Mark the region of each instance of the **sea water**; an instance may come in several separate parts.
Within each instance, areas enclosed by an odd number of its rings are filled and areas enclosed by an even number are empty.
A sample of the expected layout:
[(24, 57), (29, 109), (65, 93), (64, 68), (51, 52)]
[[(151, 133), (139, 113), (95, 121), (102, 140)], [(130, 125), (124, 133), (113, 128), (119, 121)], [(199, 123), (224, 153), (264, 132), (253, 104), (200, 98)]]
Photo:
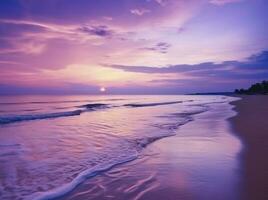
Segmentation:
[[(237, 98), (224, 96), (198, 96), (190, 95), (156, 96), (147, 96), (143, 95), (137, 96), (105, 96), (5, 96), (0, 98), (0, 199), (51, 199), (59, 197), (73, 190), (80, 184), (115, 167), (135, 160), (154, 141), (167, 137), (173, 137), (179, 133), (177, 129), (195, 119), (194, 116), (207, 112), (219, 105), (227, 105)], [(222, 115), (229, 114), (223, 110)]]

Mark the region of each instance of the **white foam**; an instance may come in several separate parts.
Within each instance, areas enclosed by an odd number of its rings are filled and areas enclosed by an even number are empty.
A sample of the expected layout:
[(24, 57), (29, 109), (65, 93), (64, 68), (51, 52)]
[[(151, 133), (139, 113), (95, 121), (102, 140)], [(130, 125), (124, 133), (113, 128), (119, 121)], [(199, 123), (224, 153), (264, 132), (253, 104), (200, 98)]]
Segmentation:
[(86, 170), (82, 172), (75, 178), (69, 183), (66, 184), (52, 190), (46, 192), (42, 192), (36, 193), (28, 197), (27, 199), (32, 200), (47, 200), (57, 198), (62, 196), (70, 192), (74, 189), (81, 183), (87, 179), (95, 176), (102, 172), (106, 171), (116, 166), (133, 160), (137, 158), (138, 154), (134, 155), (132, 155), (127, 158), (120, 160), (116, 160), (112, 163), (111, 163), (104, 165), (98, 165), (90, 169)]

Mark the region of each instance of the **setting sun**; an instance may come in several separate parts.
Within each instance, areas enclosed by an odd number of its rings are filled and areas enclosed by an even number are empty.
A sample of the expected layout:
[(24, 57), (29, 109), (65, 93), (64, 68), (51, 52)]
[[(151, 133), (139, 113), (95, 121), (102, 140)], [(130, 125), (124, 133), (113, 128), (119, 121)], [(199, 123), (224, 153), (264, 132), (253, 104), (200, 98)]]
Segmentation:
[(101, 87), (100, 90), (100, 92), (105, 92), (106, 90), (106, 88), (105, 87)]

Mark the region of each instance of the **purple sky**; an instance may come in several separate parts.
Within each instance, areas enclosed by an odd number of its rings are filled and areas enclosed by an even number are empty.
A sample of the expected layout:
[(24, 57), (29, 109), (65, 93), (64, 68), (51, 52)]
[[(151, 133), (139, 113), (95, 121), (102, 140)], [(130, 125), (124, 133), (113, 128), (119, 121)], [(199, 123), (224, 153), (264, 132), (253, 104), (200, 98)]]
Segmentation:
[(105, 87), (108, 94), (170, 94), (200, 92), (232, 91), (236, 88), (247, 87), (252, 83), (268, 79), (268, 1), (264, 0), (113, 0), (0, 0), (0, 94), (91, 94), (100, 93), (98, 88)]

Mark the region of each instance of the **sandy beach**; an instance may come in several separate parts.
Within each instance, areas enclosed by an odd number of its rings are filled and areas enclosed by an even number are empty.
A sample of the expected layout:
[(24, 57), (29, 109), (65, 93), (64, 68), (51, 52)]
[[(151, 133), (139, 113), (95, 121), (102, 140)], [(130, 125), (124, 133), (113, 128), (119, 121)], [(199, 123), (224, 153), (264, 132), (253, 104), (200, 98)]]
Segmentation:
[[(268, 128), (267, 124), (268, 108), (268, 96), (238, 96), (242, 99), (231, 103), (238, 114), (228, 120), (230, 123), (226, 124), (225, 132), (229, 129), (229, 134), (233, 134), (238, 137), (241, 143), (236, 158), (236, 163), (233, 163), (232, 170), (222, 176), (219, 170), (224, 169), (219, 166), (214, 166), (216, 174), (208, 171), (200, 171), (196, 174), (189, 173), (190, 170), (194, 171), (203, 167), (209, 168), (211, 160), (205, 160), (210, 157), (200, 150), (208, 145), (200, 138), (209, 130), (217, 134), (219, 124), (215, 123), (213, 129), (210, 120), (212, 116), (207, 114), (201, 114), (196, 118), (203, 119), (203, 123), (197, 120), (184, 126), (179, 130), (178, 134), (183, 134), (161, 140), (156, 142), (152, 145), (146, 151), (149, 156), (145, 156), (137, 161), (119, 167), (108, 172), (101, 176), (89, 181), (78, 188), (69, 195), (62, 199), (82, 199), (86, 197), (92, 199), (112, 199), (115, 195), (119, 199), (129, 198), (134, 199), (218, 199), (264, 200), (268, 198), (268, 161), (266, 153), (268, 152)], [(194, 138), (199, 142), (199, 151), (193, 148), (195, 141), (187, 141), (187, 139), (192, 133), (195, 137), (190, 137), (191, 140)], [(192, 159), (193, 162), (197, 162), (198, 155), (201, 153), (199, 167), (193, 167), (193, 163), (189, 165), (186, 161)], [(192, 188), (197, 183), (200, 191)], [(225, 175), (226, 180), (220, 183), (219, 179), (223, 179)], [(235, 181), (225, 182), (229, 179), (236, 179)], [(227, 145), (225, 150), (232, 147)], [(203, 178), (195, 177), (197, 174)], [(212, 179), (206, 178), (212, 175)], [(222, 184), (222, 188), (216, 188)], [(207, 181), (211, 181), (211, 183), (204, 183)], [(188, 179), (195, 179), (193, 182)], [(208, 123), (204, 123), (206, 118)], [(214, 156), (214, 162), (217, 162)], [(229, 192), (229, 196), (225, 194)], [(199, 133), (194, 132), (198, 130)]]
[(239, 136), (242, 141), (244, 146), (243, 150), (241, 154), (242, 166), (242, 195), (243, 199), (256, 200), (263, 200), (268, 199), (268, 161), (267, 157), (268, 147), (268, 96), (242, 96), (242, 100), (232, 102), (238, 114), (230, 120), (232, 124), (234, 132)]

